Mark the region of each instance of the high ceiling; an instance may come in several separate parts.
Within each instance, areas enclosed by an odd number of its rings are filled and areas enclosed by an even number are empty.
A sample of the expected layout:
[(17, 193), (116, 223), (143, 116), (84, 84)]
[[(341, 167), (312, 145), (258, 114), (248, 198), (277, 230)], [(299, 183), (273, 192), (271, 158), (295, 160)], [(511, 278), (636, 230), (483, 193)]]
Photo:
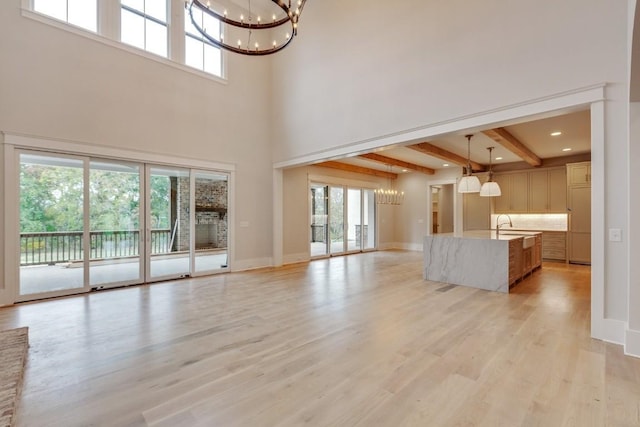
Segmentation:
[[(480, 166), (489, 164), (489, 154), (488, 147), (494, 147), (492, 161), (494, 165), (527, 161), (534, 167), (536, 157), (540, 160), (590, 153), (590, 110), (584, 110), (567, 114), (514, 124), (495, 129), (484, 129), (474, 134), (471, 140), (471, 160)], [(461, 167), (460, 159), (450, 158), (446, 160), (440, 157), (449, 157), (448, 153), (462, 157), (465, 164), (467, 155), (467, 140), (464, 132), (440, 136), (435, 139), (424, 141), (429, 155), (415, 149), (421, 144), (416, 144), (379, 150), (374, 153), (385, 157), (436, 170), (451, 167)], [(410, 172), (412, 168), (384, 163), (384, 159), (373, 160), (356, 156), (338, 160), (341, 164), (382, 171), (397, 173)], [(561, 135), (552, 136), (552, 132), (562, 132)]]

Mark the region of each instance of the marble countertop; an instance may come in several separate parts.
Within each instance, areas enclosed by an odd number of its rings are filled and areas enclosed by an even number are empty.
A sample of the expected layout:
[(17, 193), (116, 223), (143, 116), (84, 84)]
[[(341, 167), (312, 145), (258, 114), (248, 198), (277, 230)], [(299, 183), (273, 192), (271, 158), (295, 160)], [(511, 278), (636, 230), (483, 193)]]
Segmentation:
[(442, 233), (433, 235), (432, 237), (450, 237), (466, 239), (502, 240), (512, 240), (522, 238), (525, 236), (534, 236), (542, 232), (524, 231), (520, 231), (506, 230), (496, 234), (495, 230), (473, 230), (471, 231), (467, 231), (460, 233)]

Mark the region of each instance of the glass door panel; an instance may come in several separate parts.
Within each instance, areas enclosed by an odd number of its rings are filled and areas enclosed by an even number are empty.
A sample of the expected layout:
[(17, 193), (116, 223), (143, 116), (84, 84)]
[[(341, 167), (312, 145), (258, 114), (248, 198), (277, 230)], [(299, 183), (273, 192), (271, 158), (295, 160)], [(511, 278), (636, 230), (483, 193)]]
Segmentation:
[(227, 268), (228, 250), (227, 246), (228, 240), (227, 212), (228, 208), (228, 176), (223, 174), (216, 174), (208, 172), (194, 172), (195, 229), (194, 272), (199, 273), (209, 272)]
[(140, 234), (141, 215), (140, 202), (141, 166), (134, 164), (118, 163), (91, 159), (89, 176), (90, 218), (90, 285), (93, 287), (109, 285), (113, 286), (140, 282), (142, 277)]
[(345, 252), (345, 228), (344, 215), (345, 211), (344, 206), (344, 187), (330, 187), (329, 210), (329, 230), (330, 254), (336, 254)]
[(311, 257), (323, 256), (328, 254), (328, 186), (317, 184), (311, 184), (311, 222), (310, 251)]
[(84, 159), (36, 153), (19, 153), (20, 270), (19, 275), (19, 294), (34, 296), (38, 294), (62, 295), (88, 289), (85, 285), (85, 213)]
[(190, 173), (187, 169), (147, 166), (148, 193), (146, 214), (148, 266), (147, 281), (152, 281), (190, 275)]
[(347, 193), (347, 251), (357, 251), (361, 249), (361, 243), (363, 228), (361, 215), (362, 211), (361, 206), (361, 189), (348, 188)]
[(375, 226), (376, 222), (375, 219), (376, 211), (375, 194), (374, 190), (364, 189), (363, 192), (363, 220), (362, 237), (363, 245), (362, 247), (364, 250), (376, 248), (375, 237)]

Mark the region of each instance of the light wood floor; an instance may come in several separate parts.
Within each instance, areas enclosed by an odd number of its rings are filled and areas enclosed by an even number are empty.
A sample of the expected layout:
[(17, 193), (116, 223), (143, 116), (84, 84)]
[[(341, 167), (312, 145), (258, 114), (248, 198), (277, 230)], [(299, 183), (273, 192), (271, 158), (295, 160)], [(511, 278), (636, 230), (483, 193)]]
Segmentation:
[(18, 422), (22, 426), (382, 426), (640, 426), (640, 360), (623, 356), (621, 347), (589, 339), (589, 267), (548, 263), (507, 295), (422, 281), (420, 253), (409, 252), (376, 252), (254, 272), (238, 273), (108, 291), (0, 309), (0, 329), (29, 325), (31, 343)]

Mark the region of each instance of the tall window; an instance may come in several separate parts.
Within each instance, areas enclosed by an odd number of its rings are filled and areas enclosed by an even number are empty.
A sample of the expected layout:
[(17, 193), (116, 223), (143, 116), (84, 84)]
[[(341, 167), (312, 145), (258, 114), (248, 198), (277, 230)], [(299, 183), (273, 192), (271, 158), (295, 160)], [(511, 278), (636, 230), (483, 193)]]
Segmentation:
[(34, 0), (33, 7), (35, 11), (91, 31), (97, 32), (97, 0)]
[[(217, 76), (221, 76), (222, 72), (221, 59), (221, 50), (207, 41), (198, 31), (193, 24), (188, 10), (185, 10), (185, 64)], [(220, 35), (221, 31), (221, 26), (219, 21), (207, 14), (205, 14), (197, 8), (193, 8), (193, 17), (199, 25), (211, 35)]]
[(121, 41), (134, 46), (167, 58), (168, 33), (167, 26), (167, 0), (121, 0)]

